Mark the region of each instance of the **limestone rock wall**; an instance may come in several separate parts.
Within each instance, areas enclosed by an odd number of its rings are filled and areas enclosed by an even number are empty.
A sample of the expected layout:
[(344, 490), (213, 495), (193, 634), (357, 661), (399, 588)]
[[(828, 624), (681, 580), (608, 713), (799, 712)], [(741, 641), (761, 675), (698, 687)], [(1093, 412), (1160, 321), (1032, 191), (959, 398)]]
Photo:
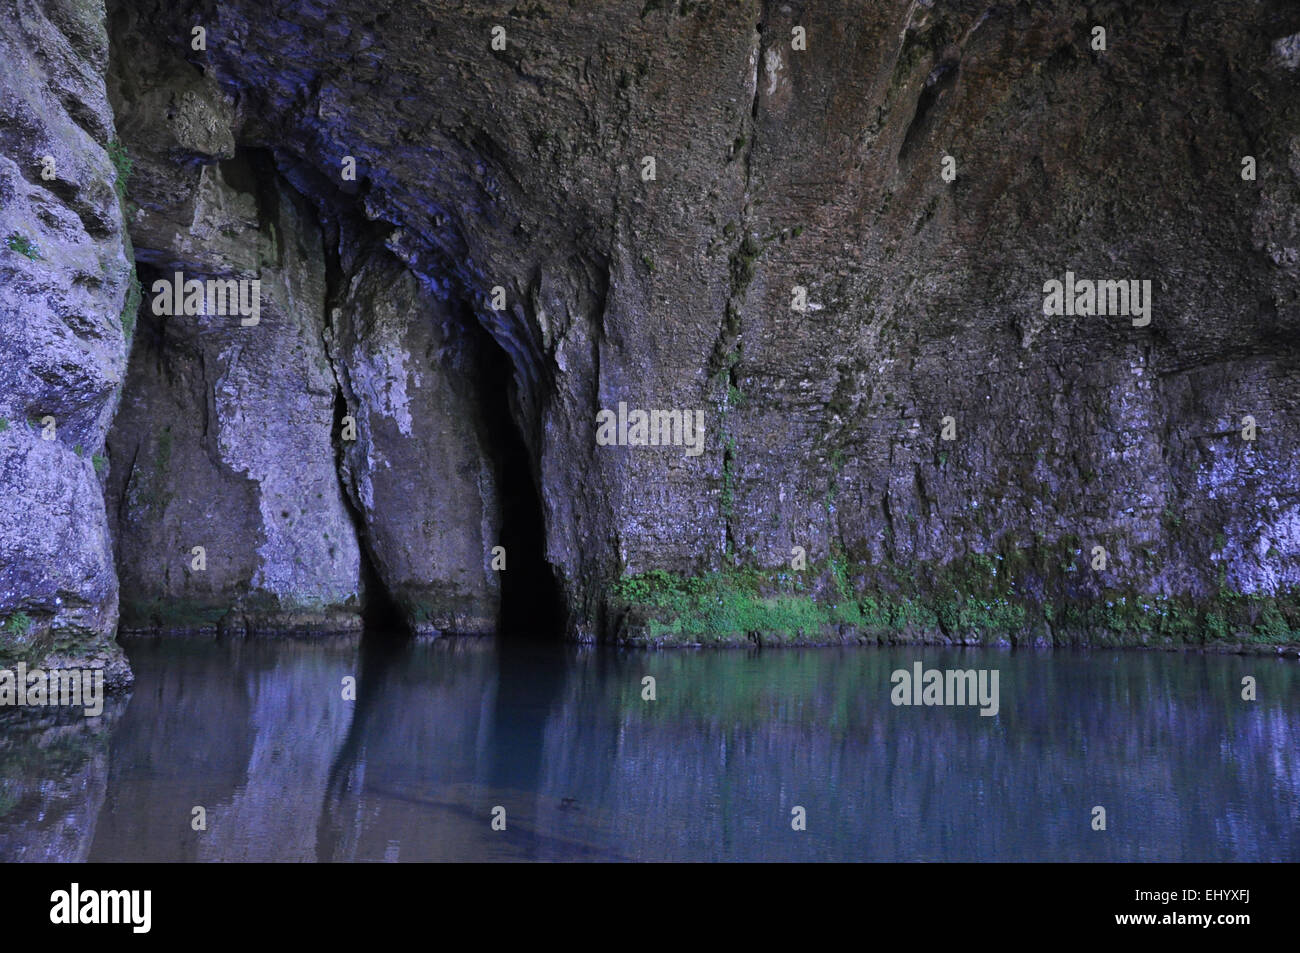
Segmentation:
[(6, 0), (0, 7), (0, 58), (5, 64), (5, 81), (0, 87), (0, 659), (54, 667), (77, 663), (106, 668), (107, 683), (118, 688), (130, 682), (130, 671), (113, 638), (117, 620), (118, 589), (102, 491), (104, 439), (118, 401), (126, 360), (125, 305), (130, 293), (132, 268), (116, 183), (120, 174), (109, 154), (116, 133), (103, 82), (110, 51), (102, 4), (95, 2)]
[[(269, 150), (238, 148), (243, 120), (236, 99), (165, 44), (151, 43), (137, 12), (125, 6), (115, 13), (114, 33), (123, 37), (110, 86), (126, 145), (137, 157), (131, 226), (146, 288), (124, 404), (109, 443), (115, 469), (108, 493), (117, 530), (125, 628), (270, 631), (356, 628), (361, 622), (369, 581), (419, 633), (492, 632), (500, 610), (499, 576), (489, 566), (500, 523), (495, 466), (488, 452), (476, 386), (477, 351), (442, 289), (418, 280), (386, 246), (383, 230), (311, 192), (319, 183)], [(180, 280), (259, 281), (259, 316), (156, 312), (155, 299), (175, 284)]]
[[(489, 549), (505, 534), (502, 431), (481, 386), (483, 367), (505, 361), (509, 436), (522, 442), (544, 529), (543, 556), (565, 597), (570, 638), (690, 641), (1009, 638), (1018, 641), (1294, 641), (1300, 628), (1300, 498), (1297, 494), (1297, 236), (1300, 232), (1300, 13), (1284, 1), (991, 5), (971, 0), (475, 3), (114, 0), (112, 106), (137, 168), (128, 193), (136, 252), (123, 252), (102, 159), (96, 203), (61, 198), (109, 256), (103, 293), (135, 256), (149, 281), (173, 271), (266, 278), (260, 328), (143, 316), (107, 470), (123, 585), (142, 624), (161, 625), (159, 599), (246, 626), (344, 624), (365, 606), (367, 567), (416, 627), (484, 629), (501, 603)], [(3, 392), (14, 418), (65, 400), (66, 437), (92, 453), (113, 409), (83, 395), (112, 393), (110, 365), (77, 357)], [(597, 444), (596, 414), (618, 407), (703, 414), (704, 448)], [(1045, 284), (1065, 277), (1151, 282), (1150, 316), (1045, 313)], [(110, 134), (105, 93), (71, 72), (48, 115)], [(36, 14), (21, 5), (13, 55), (50, 58), (75, 15), (24, 41)], [(196, 525), (219, 542), (200, 585), (184, 567)], [(7, 295), (44, 273), (9, 253)], [(111, 572), (84, 601), (109, 619)], [(176, 469), (157, 466), (169, 425)], [(72, 294), (95, 287), (57, 269)], [(357, 422), (356, 442), (340, 438), (343, 415)], [(32, 127), (17, 112), (3, 135)], [(25, 195), (31, 174), (7, 180)]]
[(359, 265), (343, 294), (342, 306), (334, 310), (331, 352), (356, 429), (356, 440), (342, 442), (344, 474), (377, 574), (411, 629), (420, 634), (488, 634), (496, 629), (500, 606), (500, 573), (492, 569), (492, 548), (501, 541), (497, 470), (490, 451), (472, 346), (446, 302), (385, 252)]
[[(1280, 638), (1299, 623), (1290, 594), (1300, 579), (1294, 395), (1297, 71), (1286, 53), (1300, 16), (1282, 2), (995, 6), (972, 2), (492, 4), (168, 5), (140, 2), (179, 44), (193, 22), (207, 26), (208, 50), (187, 55), (240, 97), (246, 141), (301, 162), (390, 231), (388, 243), (422, 277), (454, 286), (514, 364), (517, 414), (542, 491), (548, 558), (562, 582), (575, 638), (744, 638), (750, 629), (827, 639), (883, 632), (959, 639), (993, 630), (1035, 640), (1086, 639), (1106, 630), (1173, 638), (1250, 633)], [(596, 447), (595, 414), (618, 405), (706, 412), (706, 451), (692, 458), (677, 447)], [(1152, 282), (1152, 317), (1044, 315), (1044, 282), (1078, 277)], [(714, 616), (699, 632), (674, 615), (683, 603)], [(700, 602), (688, 578), (705, 577), (719, 599)], [(1247, 414), (1260, 425), (1255, 441), (1240, 438)], [(339, 174), (347, 156), (358, 162), (355, 183)], [(794, 546), (806, 551), (809, 570), (792, 566)], [(1241, 177), (1243, 156), (1259, 167), (1254, 181)], [(1093, 48), (1094, 26), (1107, 29), (1106, 49)]]
[[(169, 294), (175, 273), (144, 267), (146, 290), (124, 401), (108, 444), (114, 467), (109, 492), (116, 518), (119, 568), (123, 587), (123, 626), (129, 629), (216, 627), (239, 631), (358, 628), (363, 595), (360, 550), (336, 470), (333, 442), (336, 383), (324, 342), (326, 282), (321, 237), (312, 209), (292, 192), (270, 189), (260, 197), (241, 192), (225, 178), (253, 182), (259, 173), (235, 159), (212, 172), (214, 201), (199, 206), (195, 215), (215, 221), (213, 230), (238, 234), (248, 259), (182, 261), (184, 280), (258, 280), (260, 303), (255, 326), (250, 315), (154, 315), (152, 301)], [(221, 216), (244, 205), (244, 225), (221, 222)]]

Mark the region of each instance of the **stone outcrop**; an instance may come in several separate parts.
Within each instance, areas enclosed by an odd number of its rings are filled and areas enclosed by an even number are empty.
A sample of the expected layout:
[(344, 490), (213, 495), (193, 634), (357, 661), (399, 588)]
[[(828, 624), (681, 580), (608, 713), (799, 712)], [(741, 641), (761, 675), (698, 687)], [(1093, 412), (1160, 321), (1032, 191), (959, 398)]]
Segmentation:
[(386, 252), (358, 266), (335, 313), (331, 352), (356, 429), (356, 440), (343, 442), (344, 476), (380, 581), (416, 634), (483, 634), (495, 631), (500, 608), (500, 574), (492, 569), (492, 548), (501, 538), (497, 470), (491, 454), (474, 348), (457, 314)]
[[(122, 623), (125, 630), (219, 628), (226, 632), (359, 628), (363, 591), (360, 550), (337, 476), (330, 434), (334, 423), (335, 383), (324, 342), (327, 282), (321, 231), (313, 208), (279, 181), (265, 156), (235, 151), (232, 102), (195, 68), (134, 38), (141, 27), (128, 11), (117, 11), (113, 35), (121, 36), (109, 82), (123, 142), (134, 161), (131, 226), (144, 289), (125, 396), (108, 443), (112, 472), (107, 489), (123, 592)], [(207, 301), (208, 282), (246, 282), (245, 303), (257, 302), (256, 313), (237, 314), (236, 299)], [(203, 283), (203, 314), (185, 313), (183, 291), (188, 281)]]
[[(496, 628), (501, 590), (489, 548), (500, 538), (496, 465), (489, 453), (479, 378), (481, 349), (443, 289), (418, 280), (385, 245), (384, 230), (312, 193), (320, 184), (299, 166), (278, 167), (271, 151), (236, 148), (240, 120), (231, 98), (174, 52), (141, 39), (139, 20), (124, 8), (113, 28), (125, 38), (110, 85), (125, 145), (138, 157), (131, 226), (146, 288), (125, 402), (108, 445), (116, 466), (108, 494), (118, 532), (125, 629), (217, 628), (223, 631), (345, 630), (360, 625), (369, 582), (418, 634), (491, 632)], [(258, 281), (259, 315), (180, 314), (164, 300), (156, 314), (154, 280), (165, 296), (180, 281)], [(201, 570), (190, 555), (203, 546)]]
[[(173, 273), (141, 268), (147, 290), (123, 404), (108, 444), (114, 467), (109, 489), (118, 527), (118, 560), (123, 588), (123, 626), (129, 628), (182, 628), (207, 625), (242, 631), (358, 627), (362, 600), (361, 555), (336, 471), (332, 443), (336, 384), (323, 341), (326, 286), (320, 235), (311, 209), (292, 193), (272, 191), (261, 198), (239, 192), (223, 176), (251, 181), (256, 173), (232, 159), (214, 172), (210, 197), (195, 210), (216, 232), (240, 236), (242, 243), (229, 238), (249, 259), (208, 260), (200, 254)], [(151, 301), (159, 294), (170, 297), (177, 273), (186, 281), (234, 280), (259, 281), (260, 303), (255, 326), (239, 315), (153, 315)]]
[(6, 1), (0, 8), (0, 57), (5, 64), (5, 80), (0, 90), (0, 399), (0, 663), (21, 660), (51, 668), (77, 663), (104, 668), (109, 685), (121, 687), (130, 681), (129, 668), (114, 639), (118, 592), (101, 485), (105, 436), (118, 401), (126, 359), (125, 318), (134, 275), (116, 186), (124, 169), (113, 162), (114, 120), (103, 86), (109, 51), (102, 3)]

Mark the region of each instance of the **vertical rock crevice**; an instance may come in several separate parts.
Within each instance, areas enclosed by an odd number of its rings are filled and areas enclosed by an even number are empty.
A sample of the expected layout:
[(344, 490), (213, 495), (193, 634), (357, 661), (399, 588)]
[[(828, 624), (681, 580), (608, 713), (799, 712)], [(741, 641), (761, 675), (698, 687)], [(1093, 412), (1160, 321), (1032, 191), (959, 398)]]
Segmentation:
[(334, 313), (341, 294), (342, 270), (339, 260), (337, 228), (326, 222), (324, 226), (324, 257), (326, 280), (325, 306), (323, 315), (322, 342), (334, 381), (333, 422), (334, 467), (340, 496), (358, 543), (360, 566), (362, 621), (367, 631), (390, 637), (407, 632), (406, 620), (376, 567), (372, 541), (367, 533), (364, 516), (357, 504), (354, 489), (349, 484), (345, 453), (345, 436), (355, 429), (355, 421), (348, 412), (348, 400), (331, 345), (334, 332)]

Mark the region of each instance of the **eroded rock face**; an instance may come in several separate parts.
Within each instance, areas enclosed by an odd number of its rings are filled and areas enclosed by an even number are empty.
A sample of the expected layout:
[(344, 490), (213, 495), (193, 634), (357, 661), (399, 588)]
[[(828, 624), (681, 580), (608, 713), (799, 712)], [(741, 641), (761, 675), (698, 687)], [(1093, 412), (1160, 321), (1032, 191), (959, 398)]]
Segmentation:
[[(422, 283), (385, 246), (385, 233), (343, 208), (304, 197), (320, 185), (295, 167), (277, 168), (270, 153), (235, 149), (240, 120), (231, 97), (169, 49), (147, 42), (135, 11), (123, 8), (113, 26), (124, 38), (111, 85), (125, 142), (138, 155), (132, 231), (147, 285), (125, 404), (109, 442), (117, 467), (109, 495), (118, 529), (125, 626), (129, 629), (216, 627), (249, 631), (356, 627), (366, 598), (363, 559), (374, 569), (373, 579), (417, 634), (483, 633), (495, 630), (500, 606), (499, 574), (489, 567), (502, 518), (477, 377), (481, 349), (438, 286)], [(154, 314), (155, 280), (164, 294), (178, 273), (182, 279), (259, 281), (260, 311), (256, 325), (243, 316)], [(194, 546), (203, 546), (201, 571), (192, 557)]]
[(94, 2), (33, 3), (11, 0), (0, 6), (0, 54), (6, 73), (0, 99), (0, 415), (0, 663), (21, 658), (48, 668), (75, 665), (104, 667), (109, 686), (120, 688), (130, 682), (129, 667), (113, 639), (119, 599), (100, 481), (104, 438), (117, 402), (127, 356), (122, 317), (132, 274), (109, 147), (115, 130), (103, 85), (109, 49), (102, 4)]
[[(326, 271), (322, 232), (312, 207), (280, 181), (267, 157), (235, 151), (233, 104), (212, 81), (168, 51), (155, 48), (130, 9), (115, 13), (114, 35), (120, 37), (109, 82), (124, 144), (135, 158), (131, 226), (145, 290), (123, 404), (108, 444), (113, 467), (108, 493), (123, 591), (122, 626), (128, 630), (211, 628), (244, 632), (358, 628), (363, 597), (360, 551), (336, 471), (332, 438), (337, 384), (325, 350)], [(185, 306), (187, 281), (203, 283), (201, 314)], [(210, 286), (225, 295), (207, 299)]]
[[(1295, 422), (1297, 74), (1286, 53), (1300, 16), (1282, 3), (1009, 8), (973, 3), (839, 3), (815, 10), (782, 4), (543, 4), (481, 12), (379, 1), (328, 6), (133, 3), (177, 45), (197, 21), (208, 27), (208, 51), (190, 55), (241, 100), (243, 140), (313, 169), (338, 195), (393, 228), (385, 240), (420, 276), (455, 288), (514, 363), (516, 412), (542, 493), (548, 557), (564, 585), (574, 637), (743, 638), (750, 629), (827, 639), (872, 632), (959, 639), (995, 631), (1033, 640), (1091, 637), (1105, 631), (1182, 638), (1203, 630), (1279, 638), (1298, 622), (1288, 595), (1300, 581)], [(594, 446), (594, 415), (622, 400), (632, 407), (706, 411), (706, 449)], [(1152, 281), (1152, 318), (1044, 315), (1045, 281), (1078, 277)], [(702, 573), (717, 599), (702, 601), (680, 580)], [(708, 610), (704, 624), (678, 617), (682, 604)], [(339, 176), (346, 155), (358, 159), (357, 182)], [(1258, 160), (1258, 180), (1241, 179), (1244, 155)], [(1093, 25), (1107, 27), (1108, 49), (1092, 49)], [(1240, 438), (1247, 413), (1259, 422), (1258, 440)], [(809, 570), (791, 568), (793, 547), (807, 551)], [(491, 49), (492, 26), (505, 26), (506, 48)], [(955, 180), (941, 177), (943, 157), (954, 157)]]
[(360, 265), (345, 291), (343, 305), (335, 310), (331, 352), (356, 429), (356, 439), (342, 442), (346, 481), (379, 577), (414, 631), (420, 634), (463, 633), (483, 634), (495, 631), (500, 610), (500, 574), (492, 568), (492, 548), (500, 542), (501, 509), (485, 421), (473, 345), (448, 304), (385, 253)]
[[(1294, 640), (1300, 567), (1296, 343), (1300, 314), (1300, 75), (1293, 56), (1300, 14), (1283, 2), (990, 6), (977, 2), (701, 3), (539, 3), (474, 10), (450, 3), (126, 0), (113, 6), (118, 122), (140, 151), (132, 229), (147, 267), (268, 277), (282, 335), (255, 355), (200, 321), (142, 329), (127, 395), (112, 491), (141, 554), (119, 555), (130, 590), (177, 597), (193, 526), (212, 516), (238, 555), (199, 595), (205, 605), (271, 603), (289, 613), (355, 609), (367, 558), (412, 621), (437, 629), (484, 624), (498, 599), (488, 551), (512, 520), (501, 517), (501, 445), (472, 377), (484, 354), (469, 332), (470, 315), (510, 364), (509, 405), (540, 500), (545, 556), (563, 591), (574, 639), (691, 640), (898, 638)], [(704, 448), (596, 445), (597, 413), (619, 407), (704, 413)], [(1151, 317), (1045, 314), (1044, 284), (1067, 277), (1151, 282)], [(179, 510), (147, 515), (130, 501), (169, 414), (190, 449), (169, 485)], [(351, 539), (333, 564), (299, 521)], [(288, 473), (323, 500), (295, 511)], [(344, 411), (359, 424), (355, 445), (338, 435)], [(206, 50), (190, 47), (193, 26), (206, 28)]]
[[(269, 189), (260, 196), (241, 192), (226, 179), (252, 183), (258, 175), (251, 166), (233, 159), (212, 170), (211, 204), (199, 203), (195, 211), (246, 257), (213, 260), (212, 247), (173, 274), (145, 268), (146, 293), (124, 401), (108, 445), (115, 465), (109, 488), (118, 530), (118, 563), (123, 586), (123, 625), (128, 629), (218, 627), (246, 631), (358, 628), (362, 599), (360, 551), (335, 467), (332, 441), (336, 385), (324, 342), (326, 280), (320, 231), (312, 210), (293, 192)], [(154, 300), (172, 295), (178, 272), (184, 281), (235, 280), (259, 282), (257, 314), (154, 315)], [(184, 253), (174, 248), (151, 251), (156, 255)]]

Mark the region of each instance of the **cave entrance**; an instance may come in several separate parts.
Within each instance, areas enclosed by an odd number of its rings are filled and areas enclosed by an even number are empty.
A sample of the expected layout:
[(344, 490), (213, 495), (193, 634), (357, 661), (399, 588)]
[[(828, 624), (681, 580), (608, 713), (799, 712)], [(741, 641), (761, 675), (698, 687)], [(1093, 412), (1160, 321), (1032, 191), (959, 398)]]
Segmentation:
[(509, 640), (556, 641), (562, 637), (565, 625), (564, 601), (554, 571), (546, 559), (546, 538), (541, 497), (533, 471), (531, 457), (512, 406), (515, 381), (511, 358), (466, 307), (462, 318), (476, 344), (479, 365), (478, 390), (502, 506), (500, 544), (506, 548), (507, 568), (501, 575), (501, 612), (498, 625), (498, 635)]

